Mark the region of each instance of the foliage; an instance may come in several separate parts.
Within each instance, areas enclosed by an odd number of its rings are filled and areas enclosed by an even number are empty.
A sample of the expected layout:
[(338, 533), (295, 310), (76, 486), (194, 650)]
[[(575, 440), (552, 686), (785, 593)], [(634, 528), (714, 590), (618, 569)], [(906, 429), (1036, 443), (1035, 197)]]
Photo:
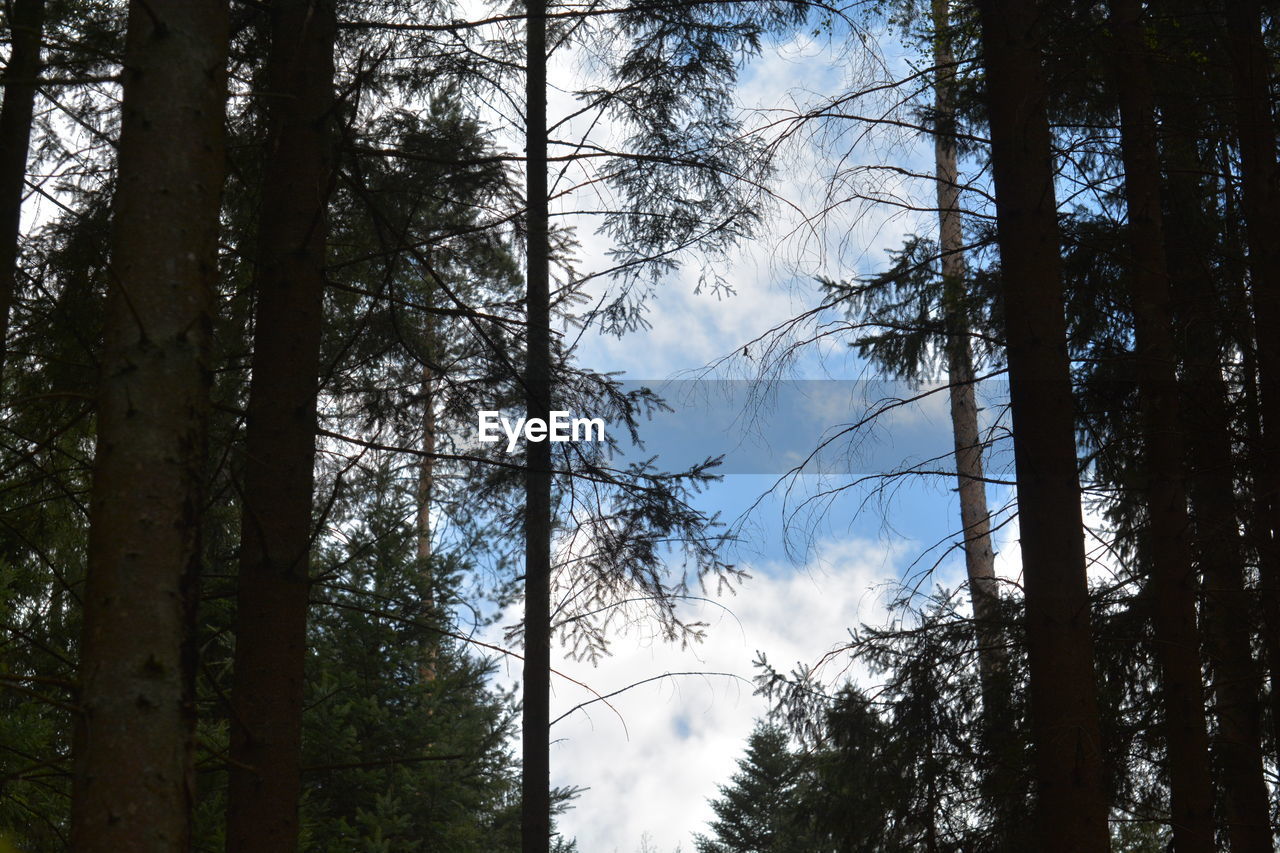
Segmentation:
[(796, 853), (812, 849), (812, 840), (805, 837), (802, 813), (797, 810), (797, 792), (804, 783), (805, 764), (801, 755), (791, 752), (789, 734), (779, 726), (759, 723), (748, 739), (745, 756), (738, 762), (738, 770), (728, 784), (720, 788), (720, 797), (710, 803), (717, 817), (708, 825), (715, 837), (695, 836), (695, 850), (699, 853)]

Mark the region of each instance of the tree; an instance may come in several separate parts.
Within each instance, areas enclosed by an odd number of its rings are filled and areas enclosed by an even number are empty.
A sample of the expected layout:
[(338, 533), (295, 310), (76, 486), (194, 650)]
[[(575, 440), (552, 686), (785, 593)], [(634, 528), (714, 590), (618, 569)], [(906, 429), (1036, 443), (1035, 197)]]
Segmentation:
[(227, 9), (219, 0), (157, 0), (130, 4), (117, 189), (113, 206), (112, 277), (107, 313), (90, 518), (89, 560), (80, 666), (81, 693), (76, 742), (71, 844), (76, 850), (184, 850), (188, 848), (193, 787), (194, 657), (192, 616), (199, 555), (199, 514), (209, 400), (208, 356), (223, 162)]
[[(594, 87), (580, 94), (590, 111), (613, 116), (625, 130), (637, 130), (621, 151), (603, 148), (583, 138), (568, 158), (606, 155), (612, 163), (605, 180), (619, 189), (626, 203), (604, 212), (604, 229), (619, 240), (617, 273), (628, 284), (598, 315), (605, 328), (620, 334), (640, 323), (644, 299), (631, 286), (643, 272), (671, 270), (680, 251), (728, 245), (747, 232), (755, 210), (740, 200), (746, 181), (737, 181), (744, 151), (727, 110), (726, 86), (733, 79), (741, 54), (755, 48), (763, 19), (797, 17), (792, 3), (771, 4), (749, 15), (732, 5), (674, 2), (628, 6), (616, 11), (614, 31), (597, 31), (616, 54), (601, 57), (614, 87)], [(660, 560), (656, 544), (675, 538), (694, 543), (701, 573), (728, 571), (702, 533), (710, 520), (690, 509), (679, 493), (679, 478), (659, 477), (644, 464), (623, 472), (607, 471), (596, 461), (583, 459), (586, 479), (613, 486), (623, 496), (612, 513), (597, 511), (609, 502), (598, 497), (584, 530), (592, 552), (577, 571), (589, 590), (639, 588), (671, 635), (679, 634), (672, 601), (684, 582), (673, 593), (655, 568)], [(545, 853), (551, 844), (548, 752), (553, 528), (556, 524), (551, 444), (532, 441), (525, 458), (524, 557), (524, 671), (522, 851)], [(542, 0), (526, 0), (524, 133), (526, 181), (526, 344), (523, 380), (527, 418), (546, 420), (553, 400), (567, 397), (567, 384), (553, 357), (550, 275), (551, 251), (547, 106), (548, 4)], [(551, 46), (564, 46), (583, 21), (561, 21)], [(573, 595), (605, 613), (617, 605), (590, 591)], [(695, 484), (706, 478), (705, 467), (687, 474)], [(635, 436), (634, 416), (624, 402), (624, 418)], [(579, 631), (590, 622), (564, 620)]]
[(968, 305), (965, 295), (967, 273), (961, 212), (956, 132), (955, 60), (948, 0), (933, 0), (931, 7), (934, 36), (933, 58), (935, 63), (934, 104), (937, 125), (934, 136), (936, 181), (939, 216), (939, 244), (943, 283), (942, 295), (949, 393), (966, 567), (978, 639), (980, 665), (984, 671), (984, 702), (992, 721), (992, 734), (1000, 728), (1002, 698), (1003, 640), (994, 617), (999, 608), (999, 589), (995, 573), (979, 426)]
[(1144, 449), (1142, 485), (1147, 511), (1156, 647), (1162, 670), (1163, 700), (1174, 844), (1178, 850), (1213, 850), (1212, 798), (1196, 606), (1195, 574), (1192, 567), (1186, 493), (1182, 471), (1184, 455), (1179, 412), (1170, 284), (1166, 264), (1154, 93), (1149, 76), (1140, 5), (1136, 0), (1111, 0), (1110, 20), (1114, 41), (1114, 80), (1119, 98), (1122, 149), (1132, 264), (1130, 280)]
[[(636, 435), (653, 399), (577, 362), (574, 322), (620, 333), (645, 323), (645, 301), (674, 266), (705, 253), (704, 281), (727, 288), (715, 253), (765, 225), (775, 149), (800, 126), (769, 113), (748, 133), (732, 94), (739, 67), (768, 37), (804, 18), (804, 3), (639, 2), (591, 9), (539, 3), (458, 21), (446, 6), (379, 2), (230, 4), (230, 63), (173, 21), (224, 26), (213, 4), (134, 3), (129, 63), (123, 64), (124, 3), (48, 2), (42, 34), (32, 39), (33, 0), (6, 3), (0, 225), (37, 210), (15, 253), (0, 449), (0, 825), (32, 853), (125, 847), (149, 832), (159, 847), (499, 851), (570, 848), (552, 822), (571, 792), (547, 790), (544, 646), (557, 634), (574, 655), (602, 661), (616, 624), (651, 617), (670, 640), (696, 639), (677, 605), (704, 578), (734, 579), (708, 518), (687, 498), (715, 469), (668, 474), (576, 447), (510, 455), (470, 446), (476, 407), (544, 414), (549, 407), (607, 416), (610, 435)], [(796, 674), (777, 713), (796, 725), (738, 776), (783, 768), (768, 810), (725, 785), (723, 823), (770, 833), (768, 844), (824, 853), (1102, 847), (1107, 808), (1116, 849), (1271, 849), (1269, 789), (1280, 725), (1275, 469), (1272, 229), (1276, 134), (1269, 96), (1274, 50), (1265, 5), (1020, 4), (893, 1), (862, 6), (879, 29), (855, 32), (843, 9), (824, 8), (816, 28), (877, 79), (796, 112), (818, 140), (919, 132), (934, 168), (838, 150), (824, 202), (879, 202), (878, 190), (838, 181), (855, 172), (915, 182), (906, 241), (883, 273), (833, 288), (788, 330), (812, 321), (813, 341), (853, 334), (861, 353), (902, 378), (950, 375), (956, 470), (916, 468), (863, 477), (876, 484), (939, 474), (961, 489), (968, 590), (926, 596), (906, 577), (888, 627), (855, 627), (844, 651), (875, 674), (875, 687), (828, 686)], [(1000, 368), (1009, 346), (1027, 585), (994, 595), (971, 381)], [(473, 634), (533, 580), (529, 618), (506, 635), (529, 643), (528, 774), (507, 745), (521, 713), (513, 696), (491, 692)], [(590, 69), (564, 116), (524, 113), (547, 96), (539, 60), (569, 49)], [(573, 232), (590, 215), (616, 244), (610, 270), (579, 271)], [(905, 37), (924, 63), (906, 73), (873, 53), (885, 33)], [(1085, 585), (1078, 510), (1082, 495), (1109, 528), (1090, 525), (1092, 570)], [(148, 820), (103, 824), (141, 787)], [(120, 80), (127, 82), (120, 157), (116, 153)], [(231, 157), (218, 211), (218, 147)], [(530, 153), (494, 147), (525, 130)], [(610, 274), (616, 279), (593, 305), (582, 296)], [(226, 63), (236, 91), (210, 94)]]
[(696, 835), (693, 843), (697, 853), (787, 853), (814, 850), (804, 832), (796, 796), (805, 764), (801, 757), (791, 751), (789, 734), (777, 725), (758, 723), (748, 739), (745, 756), (738, 761), (738, 770), (727, 785), (720, 787), (720, 797), (710, 803), (717, 818), (709, 824), (712, 836)]
[(9, 60), (5, 67), (3, 102), (0, 106), (0, 376), (3, 372), (8, 340), (9, 317), (14, 294), (17, 288), (21, 211), (24, 197), (28, 154), (45, 13), (45, 0), (13, 0), (11, 7), (11, 46)]
[(415, 481), (401, 471), (395, 454), (381, 452), (363, 460), (341, 500), (347, 539), (325, 543), (316, 553), (313, 613), (308, 632), (307, 699), (303, 723), (303, 774), (308, 794), (303, 807), (304, 843), (335, 853), (364, 846), (399, 851), (439, 849), (468, 853), (514, 853), (519, 844), (517, 762), (508, 744), (518, 716), (510, 697), (495, 692), (488, 682), (495, 665), (466, 648), (464, 627), (440, 603), (457, 599), (465, 566), (455, 556), (439, 556), (424, 564), (416, 560)]
[[(988, 291), (970, 271), (961, 202), (963, 187), (959, 169), (958, 60), (954, 51), (960, 26), (952, 21), (950, 2), (935, 0), (930, 5), (927, 37), (931, 43), (933, 102), (928, 112), (934, 148), (934, 184), (938, 214), (938, 241), (909, 237), (891, 268), (856, 285), (826, 283), (828, 294), (841, 301), (858, 332), (853, 345), (879, 368), (899, 379), (918, 380), (940, 362), (946, 373), (964, 556), (980, 668), (983, 673), (983, 702), (987, 748), (998, 754), (1006, 752), (1008, 725), (1007, 641), (996, 615), (1001, 611), (983, 459), (987, 443), (983, 438), (978, 415), (975, 333), (989, 332), (987, 350), (998, 350), (991, 340), (1000, 334), (993, 329), (975, 329), (975, 315), (992, 306)], [(993, 763), (991, 783), (999, 788), (1000, 762)], [(914, 2), (902, 14), (914, 17)]]
[(310, 574), (317, 401), (330, 193), (334, 184), (335, 108), (333, 89), (336, 13), (331, 1), (277, 0), (270, 5), (270, 53), (266, 70), (267, 128), (257, 251), (255, 333), (247, 422), (234, 685), (231, 699), (233, 731), (228, 809), (228, 843), (237, 850), (292, 850), (297, 846), (302, 712)]
[[(822, 280), (826, 290), (854, 322), (857, 336), (851, 344), (878, 368), (901, 380), (918, 381), (941, 367), (946, 373), (961, 520), (961, 536), (978, 640), (978, 653), (985, 676), (987, 702), (991, 707), (995, 729), (1004, 690), (999, 681), (1005, 649), (999, 625), (991, 620), (999, 608), (999, 585), (995, 576), (983, 460), (985, 445), (979, 426), (974, 337), (993, 330), (975, 328), (975, 314), (991, 306), (986, 293), (969, 269), (961, 203), (962, 184), (958, 159), (959, 131), (957, 65), (954, 46), (957, 26), (951, 20), (950, 3), (938, 0), (929, 6), (933, 103), (928, 110), (934, 147), (934, 184), (938, 216), (938, 240), (910, 236), (888, 270), (854, 284)], [(914, 15), (914, 2), (904, 14)]]
[[(1280, 712), (1280, 691), (1273, 689), (1280, 672), (1280, 343), (1270, 331), (1280, 324), (1280, 250), (1273, 235), (1280, 229), (1279, 195), (1280, 165), (1276, 152), (1277, 127), (1273, 113), (1271, 72), (1275, 59), (1264, 40), (1262, 3), (1249, 0), (1225, 3), (1226, 20), (1222, 38), (1230, 68), (1231, 94), (1230, 116), (1239, 153), (1240, 202), (1245, 221), (1249, 301), (1252, 312), (1253, 336), (1243, 342), (1245, 350), (1252, 351), (1257, 394), (1259, 428), (1255, 428), (1252, 454), (1254, 519), (1252, 524), (1261, 580), (1262, 634), (1272, 674), (1272, 713)], [(1274, 717), (1272, 726), (1280, 726), (1280, 717)]]
[[(553, 523), (551, 443), (532, 443), (527, 452), (525, 482), (524, 628), (521, 853), (549, 853), (551, 841), (550, 767), (549, 763), (552, 530)], [(549, 222), (547, 168), (547, 53), (545, 0), (526, 0), (526, 103), (525, 108), (527, 237), (525, 398), (528, 417), (548, 421), (551, 408), (552, 378), (549, 274)]]
[(1040, 45), (1044, 4), (983, 0), (979, 5), (994, 180), (1017, 481), (1030, 669), (1032, 738), (1035, 750), (1036, 822), (1044, 850), (1096, 851), (1109, 849), (1106, 797), (1104, 793), (1074, 432), (1074, 403), (1065, 346), (1065, 326), (1054, 176)]
[(1232, 398), (1222, 367), (1231, 344), (1225, 310), (1226, 270), (1216, 268), (1212, 260), (1214, 242), (1225, 237), (1225, 221), (1216, 215), (1207, 224), (1201, 211), (1220, 213), (1201, 171), (1205, 163), (1200, 139), (1210, 106), (1197, 87), (1203, 73), (1184, 58), (1212, 46), (1193, 10), (1182, 6), (1174, 25), (1160, 29), (1161, 43), (1166, 58), (1156, 93), (1162, 115), (1162, 151), (1167, 174), (1166, 249), (1183, 370), (1180, 392), (1185, 427), (1193, 554), (1203, 578), (1202, 623), (1216, 726), (1212, 746), (1220, 770), (1223, 822), (1233, 848), (1248, 850), (1265, 848), (1263, 825), (1268, 823), (1261, 742), (1261, 673), (1252, 648), (1252, 608), (1245, 582), (1245, 544), (1242, 538), (1234, 471), (1239, 467), (1233, 445)]

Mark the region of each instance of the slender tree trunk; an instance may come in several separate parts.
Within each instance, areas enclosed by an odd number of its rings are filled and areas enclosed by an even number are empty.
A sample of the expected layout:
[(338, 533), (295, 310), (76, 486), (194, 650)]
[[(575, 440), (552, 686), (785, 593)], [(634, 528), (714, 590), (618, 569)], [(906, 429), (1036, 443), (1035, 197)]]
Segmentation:
[[(999, 708), (1007, 705), (1007, 696), (1002, 693), (1002, 675), (1008, 670), (1004, 633), (1000, 624), (1000, 594), (994, 570), (994, 554), (990, 533), (990, 517), (986, 496), (974, 372), (968, 341), (969, 330), (962, 314), (952, 309), (947, 353), (950, 387), (950, 410), (964, 540), (966, 569), (978, 643), (978, 660), (984, 703), (993, 714), (1000, 717)], [(959, 261), (961, 272), (943, 270), (948, 279), (948, 302), (959, 302), (963, 279), (952, 279), (952, 275), (963, 275), (963, 260)]]
[(1109, 850), (1108, 805), (1104, 786), (1074, 428), (1074, 404), (1066, 345), (1060, 250), (1046, 90), (1038, 45), (1038, 5), (1022, 0), (980, 0), (979, 7), (989, 110), (1014, 441), (1029, 654), (1037, 837), (1043, 851), (1069, 853)]
[[(552, 832), (552, 809), (550, 805), (550, 684), (552, 617), (550, 610), (550, 576), (552, 572), (552, 456), (550, 442), (529, 442), (525, 486), (525, 610), (524, 739), (524, 779), (521, 786), (520, 853), (548, 853)], [(525, 0), (529, 16), (526, 31), (526, 84), (525, 133), (527, 161), (526, 203), (529, 207), (529, 238), (526, 307), (530, 335), (525, 368), (526, 405), (530, 418), (548, 419), (552, 394), (552, 348), (550, 344), (550, 288), (547, 174), (547, 5), (544, 0)]]
[(5, 70), (3, 103), (0, 107), (0, 377), (2, 377), (7, 354), (9, 320), (12, 303), (17, 287), (21, 215), (37, 78), (40, 68), (40, 52), (45, 12), (45, 0), (12, 0), (11, 43), (10, 58)]
[[(550, 846), (549, 698), (551, 613), (550, 608), (551, 538), (551, 443), (544, 441), (527, 444), (525, 543), (525, 600), (522, 744), (523, 771), (521, 829), (523, 853), (548, 853)], [(528, 13), (526, 40), (527, 251), (527, 325), (526, 401), (528, 417), (547, 419), (550, 411), (551, 383), (547, 153), (546, 0), (525, 0)]]
[(1161, 181), (1154, 98), (1147, 62), (1145, 37), (1139, 0), (1110, 0), (1110, 20), (1115, 46), (1113, 61), (1114, 81), (1119, 96), (1129, 238), (1133, 267), (1130, 292), (1134, 315), (1144, 456), (1142, 485), (1147, 509), (1150, 556), (1150, 586), (1154, 608), (1155, 649), (1160, 668), (1174, 845), (1180, 853), (1213, 852), (1212, 789), (1196, 609), (1196, 580), (1191, 558), (1186, 489), (1183, 474), (1184, 446), (1179, 417), (1175, 346), (1172, 331), (1171, 296), (1162, 220)]
[(967, 273), (959, 195), (957, 150), (955, 140), (955, 89), (948, 0), (933, 0), (934, 63), (938, 70), (934, 86), (937, 129), (935, 136), (935, 162), (942, 272), (945, 282), (944, 298), (948, 336), (947, 353), (950, 388), (950, 404), (966, 566), (978, 642), (978, 659), (985, 710), (999, 717), (996, 706), (1008, 706), (999, 676), (1008, 667), (1003, 635), (999, 625), (999, 589), (995, 573), (984, 474), (968, 319), (962, 303)]
[(1280, 638), (1280, 336), (1276, 335), (1280, 325), (1280, 166), (1276, 154), (1276, 131), (1268, 70), (1274, 62), (1262, 38), (1261, 5), (1257, 0), (1232, 0), (1226, 4), (1226, 36), (1232, 74), (1234, 119), (1240, 154), (1241, 197), (1249, 249), (1250, 294), (1253, 308), (1262, 429), (1260, 446), (1256, 450), (1256, 476), (1253, 484), (1257, 517), (1253, 526), (1258, 547), (1262, 598), (1263, 635), (1272, 681), (1273, 716), (1280, 732)]
[(335, 12), (332, 0), (273, 0), (270, 7), (271, 44), (267, 76), (267, 147), (259, 226), (254, 350), (248, 411), (232, 710), (231, 764), (227, 816), (227, 850), (237, 853), (280, 853), (298, 848), (301, 741), (313, 499), (317, 396), (327, 234), (327, 211), (334, 173), (334, 68)]
[[(435, 380), (432, 368), (423, 364), (421, 375), (421, 392), (423, 425), (422, 438), (422, 455), (419, 459), (416, 495), (417, 502), (416, 527), (416, 553), (425, 583), (424, 598), (433, 619), (436, 612), (437, 603), (435, 599), (434, 570), (431, 563), (432, 555), (432, 526), (430, 517), (434, 484), (435, 462), (433, 455), (437, 449), (435, 399)], [(434, 640), (425, 647), (420, 673), (424, 681), (433, 681), (437, 675), (438, 644)]]
[(79, 853), (176, 853), (188, 850), (194, 782), (193, 767), (195, 649), (193, 635), (201, 498), (210, 394), (209, 335), (217, 261), (218, 217), (223, 174), (223, 128), (226, 97), (227, 7), (225, 0), (136, 0), (129, 9), (111, 262), (90, 515), (89, 558), (80, 667), (82, 713), (77, 721), (73, 783), (71, 848)]
[(1221, 350), (1217, 322), (1221, 312), (1209, 260), (1211, 253), (1199, 213), (1209, 202), (1197, 176), (1205, 172), (1197, 154), (1197, 133), (1202, 121), (1193, 104), (1179, 91), (1163, 93), (1160, 104), (1166, 132), (1164, 149), (1169, 177), (1166, 250), (1182, 350), (1184, 378), (1180, 386), (1189, 472), (1187, 481), (1192, 512), (1193, 555), (1203, 575), (1202, 632), (1209, 663), (1212, 710), (1217, 723), (1212, 744), (1220, 776), (1225, 823), (1232, 851), (1271, 850), (1266, 786), (1261, 749), (1260, 701), (1261, 674), (1252, 654), (1250, 601), (1244, 587), (1243, 550), (1237, 516), (1229, 403), (1221, 366)]
[(948, 0), (932, 0), (935, 76), (935, 166), (944, 293), (950, 409), (967, 574), (974, 623), (983, 710), (983, 741), (990, 760), (983, 784), (986, 798), (996, 811), (996, 836), (1007, 839), (1014, 813), (1022, 811), (1021, 793), (1011, 796), (1021, 758), (1012, 730), (1007, 642), (1001, 622), (1000, 592), (995, 572), (985, 480), (968, 315), (964, 302), (968, 272), (965, 254), (955, 131), (955, 103), (954, 60)]
[(432, 527), (430, 514), (434, 484), (434, 454), (437, 446), (436, 433), (437, 422), (435, 410), (434, 375), (430, 366), (423, 365), (421, 375), (421, 397), (423, 404), (422, 456), (419, 461), (416, 495), (417, 502), (416, 555), (425, 566), (432, 557)]

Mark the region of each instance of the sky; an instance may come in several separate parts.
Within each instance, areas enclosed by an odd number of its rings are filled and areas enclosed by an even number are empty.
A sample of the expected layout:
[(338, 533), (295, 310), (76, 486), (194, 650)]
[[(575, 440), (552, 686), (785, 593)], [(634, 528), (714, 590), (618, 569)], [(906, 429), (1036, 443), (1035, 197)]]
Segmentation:
[[(622, 692), (569, 714), (552, 728), (552, 783), (585, 789), (558, 825), (586, 853), (693, 850), (692, 834), (705, 831), (718, 785), (728, 782), (755, 721), (768, 713), (768, 703), (753, 691), (754, 661), (761, 652), (780, 670), (818, 662), (860, 624), (885, 624), (888, 601), (902, 580), (953, 587), (963, 579), (963, 565), (954, 552), (928, 573), (956, 538), (958, 510), (950, 481), (913, 478), (894, 483), (882, 499), (866, 501), (866, 490), (847, 493), (814, 512), (794, 514), (798, 499), (833, 480), (806, 476), (795, 482), (790, 501), (765, 496), (786, 468), (776, 461), (742, 463), (699, 498), (699, 506), (741, 523), (733, 557), (750, 577), (732, 592), (709, 589), (704, 599), (686, 603), (682, 616), (706, 625), (704, 641), (686, 648), (664, 643), (644, 622), (612, 637), (612, 655), (594, 666), (553, 650), (553, 719), (598, 696)], [(830, 200), (818, 179), (829, 163), (801, 138), (787, 158), (778, 193), (796, 206), (780, 205), (767, 232), (719, 266), (734, 294), (696, 293), (696, 271), (687, 269), (665, 281), (650, 303), (649, 328), (620, 338), (587, 334), (578, 349), (579, 363), (649, 383), (670, 379), (741, 379), (759, 369), (760, 361), (740, 353), (764, 332), (820, 302), (815, 274), (845, 279), (877, 270), (908, 233), (931, 227), (931, 219), (893, 205), (849, 205), (815, 226), (796, 211), (814, 211)], [(743, 73), (740, 97), (745, 105), (767, 107), (804, 103), (848, 89), (850, 66), (866, 57), (844, 53), (839, 44), (802, 35), (769, 47)], [(805, 349), (785, 375), (846, 393), (869, 374), (840, 336)], [(836, 128), (822, 141), (850, 146), (847, 165), (893, 163), (924, 174), (932, 167), (932, 142), (900, 134), (855, 140)], [(840, 394), (828, 392), (810, 412), (788, 403), (767, 417), (784, 432), (820, 436), (825, 428), (855, 419), (856, 408), (839, 411)], [(912, 428), (949, 443), (945, 396), (936, 393), (918, 407), (894, 414), (893, 438)], [(933, 188), (872, 171), (862, 176), (864, 187), (907, 200)], [(727, 422), (713, 428), (700, 421), (698, 447), (716, 447), (721, 429), (724, 450), (742, 453), (743, 433)], [(605, 267), (608, 242), (578, 221), (584, 271)], [(1015, 523), (1000, 530), (997, 543), (999, 571), (1008, 578), (1018, 575)], [(874, 677), (837, 654), (822, 673), (829, 683)], [(888, 443), (859, 464), (859, 474), (898, 464), (907, 451)], [(891, 37), (878, 40), (891, 72), (904, 72), (910, 59)], [(707, 415), (694, 404), (673, 414), (677, 426)], [(519, 686), (518, 661), (496, 676), (504, 685)], [(492, 629), (494, 638), (521, 617), (514, 608)], [(1008, 501), (1008, 490), (996, 488), (989, 499), (996, 507)], [(568, 98), (552, 96), (551, 113), (572, 107)], [(582, 73), (566, 62), (560, 74)]]

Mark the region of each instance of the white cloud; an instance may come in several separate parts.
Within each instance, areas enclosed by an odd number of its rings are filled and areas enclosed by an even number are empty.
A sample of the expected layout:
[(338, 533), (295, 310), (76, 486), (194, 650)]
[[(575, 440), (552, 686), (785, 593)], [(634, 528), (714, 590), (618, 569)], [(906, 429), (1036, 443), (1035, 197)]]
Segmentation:
[[(862, 623), (883, 624), (885, 614), (883, 591), (899, 574), (905, 549), (880, 542), (857, 539), (823, 543), (811, 564), (799, 569), (774, 564), (757, 568), (738, 594), (710, 603), (692, 603), (683, 611), (686, 618), (709, 622), (706, 641), (685, 651), (653, 639), (641, 628), (614, 640), (613, 655), (597, 667), (561, 658), (553, 663), (557, 669), (603, 695), (666, 672), (717, 672), (738, 676), (677, 676), (646, 684), (609, 699), (612, 709), (599, 702), (557, 724), (552, 733), (553, 784), (588, 788), (559, 823), (566, 835), (576, 836), (583, 853), (634, 853), (644, 832), (649, 832), (658, 850), (668, 853), (681, 843), (688, 852), (692, 833), (702, 831), (712, 814), (708, 802), (734, 770), (754, 721), (766, 713), (767, 702), (754, 694), (750, 683), (756, 651), (763, 651), (774, 665), (786, 671), (797, 661), (812, 665), (847, 636), (847, 629)], [(552, 719), (593, 695), (561, 677), (553, 680)], [(840, 655), (824, 670), (824, 676), (834, 681), (846, 675), (847, 657)]]

